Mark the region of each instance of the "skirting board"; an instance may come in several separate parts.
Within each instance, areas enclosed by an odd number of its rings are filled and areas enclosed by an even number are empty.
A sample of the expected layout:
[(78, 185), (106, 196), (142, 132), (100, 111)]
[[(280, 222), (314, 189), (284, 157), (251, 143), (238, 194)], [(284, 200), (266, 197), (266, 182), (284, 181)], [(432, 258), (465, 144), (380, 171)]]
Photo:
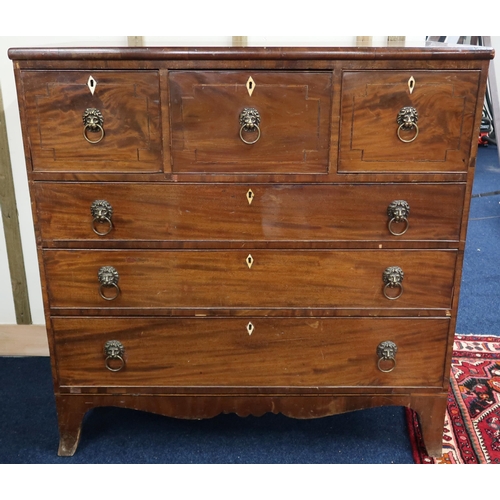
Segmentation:
[(49, 356), (48, 342), (45, 325), (0, 325), (0, 356)]

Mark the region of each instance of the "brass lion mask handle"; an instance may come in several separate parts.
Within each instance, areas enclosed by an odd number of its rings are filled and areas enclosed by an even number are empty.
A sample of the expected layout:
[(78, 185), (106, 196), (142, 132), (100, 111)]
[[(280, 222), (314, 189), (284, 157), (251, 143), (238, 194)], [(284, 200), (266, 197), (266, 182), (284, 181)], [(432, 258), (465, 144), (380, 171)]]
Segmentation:
[[(103, 266), (98, 270), (99, 292), (100, 296), (105, 300), (111, 301), (116, 299), (120, 293), (120, 289), (118, 285), (119, 275), (117, 271), (114, 267), (110, 266)], [(114, 288), (115, 292), (113, 296), (106, 295), (104, 292), (106, 288)]]
[[(240, 130), (239, 135), (241, 140), (246, 144), (251, 145), (256, 143), (260, 139), (261, 135), (260, 125), (261, 119), (259, 112), (254, 108), (244, 108), (240, 114), (239, 119), (240, 126)], [(248, 137), (251, 133), (257, 136), (252, 140), (248, 140), (244, 137)]]
[[(414, 141), (417, 137), (419, 133), (419, 128), (417, 124), (418, 120), (418, 112), (414, 107), (408, 106), (402, 108), (398, 114), (397, 118), (397, 122), (399, 126), (397, 130), (397, 135), (400, 141), (406, 143), (410, 143)], [(406, 131), (414, 131), (412, 136), (408, 138), (403, 137), (403, 135), (406, 136)]]
[[(91, 144), (96, 144), (102, 141), (105, 134), (103, 126), (104, 119), (102, 113), (98, 109), (94, 108), (87, 108), (83, 114), (83, 135), (85, 139)], [(96, 139), (92, 139), (89, 137), (89, 133), (95, 133), (99, 134)]]
[[(396, 354), (398, 349), (396, 344), (391, 341), (384, 341), (379, 344), (377, 348), (377, 352), (378, 360), (377, 366), (380, 371), (384, 373), (389, 373), (393, 371), (396, 367)], [(388, 362), (390, 364), (387, 366)]]
[[(95, 200), (91, 205), (90, 210), (93, 218), (91, 226), (94, 232), (100, 236), (104, 236), (108, 234), (113, 228), (113, 224), (111, 219), (113, 214), (113, 208), (109, 202), (105, 200)], [(102, 225), (105, 224), (105, 228), (102, 232), (98, 225)]]
[[(401, 236), (405, 234), (409, 228), (409, 223), (408, 218), (410, 211), (410, 205), (404, 200), (393, 200), (388, 207), (387, 212), (389, 218), (388, 227), (390, 233), (395, 236)], [(396, 232), (394, 225), (402, 224), (400, 223), (404, 224), (400, 232)]]
[[(404, 272), (400, 267), (396, 266), (391, 266), (386, 269), (383, 274), (383, 280), (384, 284), (383, 293), (386, 298), (390, 300), (397, 300), (402, 296), (403, 292), (403, 287), (402, 283), (404, 276)], [(389, 294), (389, 290), (394, 288), (399, 289), (399, 293), (396, 295)]]
[(123, 369), (125, 365), (124, 355), (125, 351), (124, 347), (119, 341), (115, 340), (111, 340), (106, 342), (104, 346), (105, 366), (107, 369), (113, 372), (117, 372)]

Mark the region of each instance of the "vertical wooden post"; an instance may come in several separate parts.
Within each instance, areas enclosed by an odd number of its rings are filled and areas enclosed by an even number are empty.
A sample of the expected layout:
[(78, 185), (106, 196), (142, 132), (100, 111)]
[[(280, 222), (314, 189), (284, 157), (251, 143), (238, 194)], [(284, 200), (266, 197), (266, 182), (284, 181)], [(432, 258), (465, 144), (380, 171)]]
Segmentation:
[(404, 44), (406, 37), (404, 36), (388, 36), (387, 39), (387, 45), (390, 46), (400, 46)]
[(31, 324), (32, 322), (26, 278), (19, 224), (10, 157), (2, 93), (0, 87), (0, 205), (5, 235), (8, 260), (17, 324)]
[(356, 39), (356, 44), (359, 46), (371, 46), (372, 44), (372, 37), (370, 36), (357, 36)]
[(232, 44), (233, 46), (237, 46), (246, 47), (248, 44), (248, 37), (246, 36), (233, 36), (232, 39)]
[(129, 47), (137, 47), (144, 46), (144, 37), (142, 36), (128, 36), (127, 38)]

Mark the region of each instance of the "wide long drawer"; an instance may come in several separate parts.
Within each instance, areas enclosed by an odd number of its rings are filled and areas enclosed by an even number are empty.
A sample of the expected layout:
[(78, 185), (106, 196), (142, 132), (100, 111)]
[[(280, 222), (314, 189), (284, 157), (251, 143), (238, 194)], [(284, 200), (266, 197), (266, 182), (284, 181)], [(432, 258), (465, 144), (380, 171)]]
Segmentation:
[(271, 250), (207, 251), (94, 251), (44, 250), (43, 256), (51, 307), (62, 308), (274, 308), (450, 308), (456, 258), (457, 251), (393, 251), (389, 250), (369, 251), (277, 251)]
[[(118, 318), (53, 318), (59, 384), (65, 386), (114, 386), (217, 387), (275, 387), (328, 386), (332, 387), (403, 386), (441, 387), (449, 323), (448, 319), (314, 318), (261, 318), (189, 319), (167, 318), (156, 319)], [(397, 352), (386, 351), (386, 361), (377, 349), (382, 342), (393, 342)], [(114, 340), (114, 345), (105, 344)]]
[(69, 183), (38, 182), (34, 186), (42, 238), (46, 245), (56, 245), (71, 242), (105, 243), (117, 241), (129, 245), (133, 242), (212, 242), (357, 241), (395, 242), (402, 241), (459, 241), (465, 185), (449, 185), (429, 184), (423, 185), (401, 184), (371, 185), (285, 185), (211, 184)]

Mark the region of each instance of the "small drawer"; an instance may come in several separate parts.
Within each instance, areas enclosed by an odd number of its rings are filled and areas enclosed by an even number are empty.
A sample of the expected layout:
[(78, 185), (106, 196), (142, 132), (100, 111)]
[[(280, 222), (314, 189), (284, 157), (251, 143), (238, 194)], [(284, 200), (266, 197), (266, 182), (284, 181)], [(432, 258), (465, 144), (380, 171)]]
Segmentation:
[(57, 358), (57, 370), (60, 386), (145, 386), (194, 388), (205, 387), (227, 387), (261, 390), (267, 387), (414, 387), (441, 388), (449, 323), (448, 319), (348, 318), (217, 318), (193, 319), (165, 318), (152, 319), (127, 318), (52, 318)]
[(26, 123), (30, 144), (34, 171), (85, 172), (97, 171), (110, 172), (159, 172), (162, 168), (159, 82), (158, 71), (21, 71), (26, 107)]
[(266, 309), (307, 308), (450, 308), (457, 252), (449, 250), (437, 251), (412, 250), (342, 251), (253, 250), (240, 251), (194, 250), (143, 251), (99, 250), (94, 251), (48, 250), (43, 251), (47, 285), (53, 308), (167, 308), (213, 309), (252, 308)]
[(229, 242), (239, 245), (243, 242), (280, 243), (302, 241), (307, 243), (354, 241), (383, 242), (416, 241), (457, 242), (459, 238), (465, 186), (458, 184), (303, 185), (195, 184), (82, 183), (78, 184), (37, 182), (35, 188), (42, 239), (46, 245), (55, 246), (77, 242), (83, 245), (104, 245), (115, 242), (150, 245), (154, 240), (159, 245), (177, 242), (189, 243), (193, 246), (203, 246), (204, 242)]
[(409, 71), (344, 71), (342, 79), (340, 157), (339, 172), (467, 172), (473, 131), (479, 79), (479, 71)]
[(332, 103), (332, 72), (266, 72), (246, 71), (169, 71), (170, 104), (172, 124), (172, 152), (174, 172), (268, 173), (327, 173), (329, 163), (330, 131), (330, 119)]

